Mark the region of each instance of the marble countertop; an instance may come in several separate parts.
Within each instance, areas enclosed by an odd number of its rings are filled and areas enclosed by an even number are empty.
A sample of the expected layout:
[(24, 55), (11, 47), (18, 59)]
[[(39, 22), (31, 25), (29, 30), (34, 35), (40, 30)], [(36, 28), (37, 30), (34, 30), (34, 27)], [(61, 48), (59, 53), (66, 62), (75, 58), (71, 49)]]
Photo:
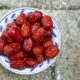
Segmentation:
[[(80, 11), (79, 9), (80, 5), (78, 5), (80, 2), (79, 0), (76, 0), (76, 4), (74, 0), (71, 0), (73, 3), (74, 4), (69, 3), (68, 5), (68, 2), (69, 0), (64, 0), (66, 1), (62, 0), (57, 1), (55, 0), (42, 0), (44, 1), (48, 1), (44, 4), (43, 2), (43, 5), (39, 4), (38, 8), (42, 10), (51, 16), (52, 16), (52, 17), (59, 27), (58, 27), (60, 31), (61, 37), (61, 49), (59, 58), (56, 61), (54, 66), (54, 64), (50, 67), (42, 72), (38, 74), (29, 76), (25, 75), (18, 75), (11, 72), (10, 72), (0, 65), (0, 80), (80, 80)], [(30, 0), (34, 3), (33, 4), (29, 3), (30, 5), (23, 3), (26, 1), (24, 0), (21, 4), (21, 0), (20, 1), (18, 0), (19, 4), (18, 2), (17, 5), (14, 4), (15, 0), (14, 1), (10, 1), (6, 0), (2, 2), (1, 1), (3, 0), (0, 0), (0, 18), (2, 18), (6, 13), (12, 9), (19, 7), (27, 6), (28, 7), (36, 7), (37, 2), (33, 2), (33, 0)], [(52, 4), (52, 1), (55, 5), (49, 5)], [(45, 5), (49, 6), (48, 8), (44, 6), (47, 6)], [(61, 5), (63, 6), (61, 8), (60, 6)], [(62, 3), (60, 5), (58, 5), (60, 4), (58, 3)], [(14, 5), (11, 5), (12, 3)], [(10, 5), (8, 5), (9, 3)], [(63, 5), (62, 4), (63, 3)]]

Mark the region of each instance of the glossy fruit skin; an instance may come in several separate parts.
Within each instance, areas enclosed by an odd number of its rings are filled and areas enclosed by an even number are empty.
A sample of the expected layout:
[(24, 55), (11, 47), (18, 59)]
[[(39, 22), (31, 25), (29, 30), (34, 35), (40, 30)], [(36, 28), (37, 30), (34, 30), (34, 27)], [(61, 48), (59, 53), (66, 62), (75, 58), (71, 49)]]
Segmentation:
[(41, 55), (43, 53), (44, 49), (42, 45), (37, 45), (33, 47), (33, 51), (32, 49), (34, 55), (37, 56)]
[(25, 68), (24, 63), (23, 61), (15, 57), (14, 59), (10, 60), (10, 67), (13, 68), (20, 70), (23, 70)]
[(34, 11), (36, 12), (29, 13), (28, 16), (28, 21), (32, 23), (34, 23), (38, 21), (42, 18), (42, 12), (38, 11)]
[(38, 28), (40, 28), (40, 24), (41, 23), (37, 22), (33, 24), (32, 27), (31, 32), (34, 33), (35, 33)]
[(11, 44), (7, 44), (4, 48), (4, 54), (7, 56), (11, 56), (16, 54), (20, 49), (20, 44), (18, 43), (9, 43)]
[(48, 30), (49, 29), (51, 28), (53, 24), (52, 20), (50, 16), (46, 15), (47, 16), (43, 16), (41, 21), (44, 28)]
[(33, 42), (31, 38), (27, 38), (26, 40), (25, 38), (23, 45), (23, 49), (26, 51), (31, 51), (33, 46)]
[(52, 39), (49, 38), (49, 39), (44, 40), (43, 42), (43, 46), (46, 48), (53, 45), (53, 43)]
[(27, 54), (25, 52), (21, 51), (19, 51), (15, 56), (21, 60), (23, 60), (26, 56), (27, 58)]
[(43, 27), (39, 27), (41, 28), (38, 28), (34, 34), (32, 34), (32, 39), (35, 41), (43, 41), (41, 40), (45, 37), (46, 33), (46, 31)]
[(12, 26), (8, 28), (8, 33), (10, 37), (14, 40), (18, 42), (22, 42), (23, 40), (19, 26), (18, 28), (16, 27), (12, 27)]
[(45, 60), (43, 56), (44, 55), (39, 55), (36, 57), (36, 61), (39, 63), (43, 62)]
[(3, 52), (4, 51), (4, 47), (6, 44), (5, 38), (1, 37), (0, 38), (0, 52)]
[(58, 47), (55, 45), (51, 45), (53, 46), (49, 46), (45, 51), (45, 56), (48, 60), (48, 58), (53, 58), (58, 55), (59, 51)]
[(27, 16), (23, 13), (21, 13), (16, 19), (16, 23), (20, 25), (22, 25), (26, 20), (27, 22)]
[(29, 22), (25, 22), (22, 26), (21, 29), (21, 33), (24, 38), (30, 37), (31, 33), (31, 27)]
[(34, 59), (30, 58), (25, 58), (24, 61), (25, 67), (32, 68), (36, 67), (37, 65), (36, 61)]

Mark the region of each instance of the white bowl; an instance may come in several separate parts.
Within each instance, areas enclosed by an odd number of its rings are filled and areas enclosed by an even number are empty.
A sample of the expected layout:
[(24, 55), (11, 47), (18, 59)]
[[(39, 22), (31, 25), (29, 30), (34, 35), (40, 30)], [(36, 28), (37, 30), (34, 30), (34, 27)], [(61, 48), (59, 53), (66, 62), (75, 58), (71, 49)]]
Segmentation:
[[(0, 57), (0, 62), (4, 67), (12, 72), (16, 73), (17, 74), (24, 74), (29, 75), (38, 73), (44, 70), (50, 66), (52, 64), (54, 64), (55, 60), (57, 57), (57, 55), (55, 58), (51, 59), (49, 59), (41, 63), (36, 67), (34, 69), (28, 68), (27, 68), (23, 70), (19, 70), (11, 68), (10, 67), (9, 61), (7, 57), (6, 57), (0, 53), (1, 54)], [(3, 31), (7, 28), (7, 24), (10, 22), (14, 21), (18, 15), (22, 12), (26, 14), (30, 12), (32, 12), (36, 10), (37, 10), (39, 9), (31, 8), (19, 8), (17, 9), (16, 9), (10, 12), (3, 17), (0, 21), (0, 36), (1, 36)], [(53, 20), (53, 29), (54, 33), (52, 37), (53, 42), (54, 40), (55, 46), (56, 44), (59, 48), (60, 50), (60, 42), (61, 44), (60, 38), (60, 34), (57, 26), (55, 22)], [(43, 14), (43, 15), (47, 15), (46, 14), (41, 11)]]

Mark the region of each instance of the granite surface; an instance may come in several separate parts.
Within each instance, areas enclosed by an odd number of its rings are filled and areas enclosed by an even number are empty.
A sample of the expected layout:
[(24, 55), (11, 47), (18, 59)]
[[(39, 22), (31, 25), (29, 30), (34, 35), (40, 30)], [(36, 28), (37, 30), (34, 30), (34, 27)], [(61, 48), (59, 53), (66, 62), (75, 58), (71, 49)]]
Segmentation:
[(29, 76), (25, 75), (18, 75), (11, 72), (10, 72), (0, 65), (0, 80), (80, 80), (80, 0), (76, 0), (76, 3), (75, 0), (41, 0), (43, 1), (39, 0), (22, 0), (24, 1), (20, 0), (0, 0), (0, 18), (2, 18), (6, 13), (12, 9), (14, 9), (20, 7), (33, 7), (38, 8), (42, 10), (51, 16), (52, 16), (52, 17), (59, 27), (58, 27), (60, 31), (61, 37), (61, 49), (59, 58), (56, 61), (54, 66), (54, 64), (50, 67), (42, 72), (38, 74)]
[[(11, 9), (10, 8), (14, 9), (12, 8), (23, 7), (33, 7), (37, 8), (46, 9), (53, 10), (53, 9), (57, 10), (61, 9), (62, 10), (68, 9), (66, 10), (74, 9), (72, 10), (79, 9), (80, 9), (80, 0), (0, 0), (0, 6), (1, 10), (3, 8)], [(15, 3), (16, 3), (16, 4), (15, 5)]]

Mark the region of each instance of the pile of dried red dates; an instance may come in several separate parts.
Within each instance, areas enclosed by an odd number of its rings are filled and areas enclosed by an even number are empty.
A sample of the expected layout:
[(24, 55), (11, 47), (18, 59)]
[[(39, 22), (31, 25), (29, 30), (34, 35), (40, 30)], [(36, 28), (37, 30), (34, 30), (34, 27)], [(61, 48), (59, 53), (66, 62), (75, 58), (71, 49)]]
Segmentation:
[(27, 15), (23, 13), (22, 13), (17, 17), (15, 21), (8, 24), (7, 27), (8, 25), (7, 29), (2, 32), (2, 36), (0, 38), (0, 52), (1, 52), (6, 56), (9, 58), (10, 62), (10, 67), (13, 68), (20, 70), (27, 68), (33, 68), (37, 66), (37, 65), (45, 60), (50, 58), (54, 58), (59, 52), (59, 50), (57, 46), (55, 45), (54, 44), (52, 40), (52, 36), (53, 32), (52, 28), (53, 24), (51, 17), (47, 15), (43, 16), (42, 14), (43, 13), (39, 11), (35, 11), (33, 12), (27, 14)]

